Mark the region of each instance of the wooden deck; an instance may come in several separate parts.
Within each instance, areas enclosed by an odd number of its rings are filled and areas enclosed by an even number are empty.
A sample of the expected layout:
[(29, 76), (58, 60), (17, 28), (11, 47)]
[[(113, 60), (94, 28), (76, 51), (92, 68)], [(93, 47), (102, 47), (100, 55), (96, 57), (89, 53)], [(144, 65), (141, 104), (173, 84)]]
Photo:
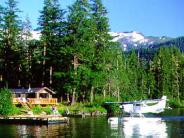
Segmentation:
[(19, 98), (13, 98), (13, 104), (17, 104), (24, 103), (24, 102), (29, 104), (32, 105), (53, 105), (57, 104), (57, 98), (44, 98), (40, 99), (34, 98), (28, 98), (27, 101), (23, 101)]
[(47, 125), (48, 124), (63, 123), (68, 123), (69, 121), (70, 120), (66, 117), (58, 116), (50, 115), (46, 115), (48, 116), (14, 116), (2, 117), (1, 115), (0, 119), (0, 123), (7, 124), (34, 124), (38, 125), (43, 124)]

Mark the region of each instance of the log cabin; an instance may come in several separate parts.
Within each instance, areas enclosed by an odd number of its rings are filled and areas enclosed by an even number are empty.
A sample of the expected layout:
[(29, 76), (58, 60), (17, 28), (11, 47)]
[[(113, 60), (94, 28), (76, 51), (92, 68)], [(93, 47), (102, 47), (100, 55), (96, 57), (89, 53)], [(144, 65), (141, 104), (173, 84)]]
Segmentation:
[(25, 88), (19, 89), (10, 89), (12, 93), (13, 100), (13, 104), (19, 104), (26, 102), (30, 104), (31, 105), (53, 105), (57, 104), (57, 98), (52, 98), (54, 97), (56, 93), (50, 89), (46, 87), (41, 87), (43, 88), (35, 88), (23, 89)]

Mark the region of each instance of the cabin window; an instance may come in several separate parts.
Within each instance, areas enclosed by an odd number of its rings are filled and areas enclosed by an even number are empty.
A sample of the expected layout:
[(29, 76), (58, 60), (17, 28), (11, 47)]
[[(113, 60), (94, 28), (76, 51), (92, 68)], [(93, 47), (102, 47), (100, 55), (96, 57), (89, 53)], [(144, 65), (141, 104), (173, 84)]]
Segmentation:
[(40, 93), (40, 98), (49, 98), (48, 94), (46, 93)]
[(35, 93), (29, 93), (27, 96), (27, 98), (35, 98)]

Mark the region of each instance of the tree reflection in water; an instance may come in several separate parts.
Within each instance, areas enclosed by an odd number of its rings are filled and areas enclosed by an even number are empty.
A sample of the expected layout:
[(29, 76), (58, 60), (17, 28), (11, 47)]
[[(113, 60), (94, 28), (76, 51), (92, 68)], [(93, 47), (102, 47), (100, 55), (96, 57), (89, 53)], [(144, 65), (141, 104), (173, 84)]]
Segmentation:
[(40, 125), (42, 126), (36, 125), (33, 126), (29, 125), (19, 125), (17, 126), (17, 130), (19, 137), (29, 136), (34, 137), (51, 137), (62, 136), (66, 136), (68, 135), (66, 130), (68, 129), (68, 125), (66, 124), (54, 124), (50, 125)]

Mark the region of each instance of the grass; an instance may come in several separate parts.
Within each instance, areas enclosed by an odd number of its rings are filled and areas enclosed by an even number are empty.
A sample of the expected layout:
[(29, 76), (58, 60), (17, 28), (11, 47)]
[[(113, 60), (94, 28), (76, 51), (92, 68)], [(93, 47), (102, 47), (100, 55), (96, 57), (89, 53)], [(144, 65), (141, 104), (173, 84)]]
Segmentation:
[[(68, 111), (72, 114), (81, 113), (90, 113), (98, 111), (98, 112), (102, 113), (106, 113), (106, 109), (103, 107), (96, 104), (84, 103), (76, 103), (73, 105), (69, 105), (68, 107), (68, 105), (64, 103), (60, 103), (57, 105), (57, 109), (60, 114), (63, 115)], [(48, 115), (51, 115), (53, 113), (52, 110), (52, 106), (48, 106), (44, 107), (40, 106), (36, 105), (38, 106), (33, 106), (32, 109), (33, 114), (36, 115), (42, 114), (43, 112)], [(24, 111), (28, 110), (23, 107), (15, 107), (15, 114), (24, 114), (27, 112), (22, 112), (20, 111)]]
[(71, 112), (69, 113), (84, 112), (89, 113), (93, 112), (98, 111), (102, 113), (106, 113), (106, 109), (101, 106), (96, 106), (89, 103), (84, 103), (86, 104), (81, 103), (77, 103), (73, 105), (69, 106), (65, 105), (67, 104), (60, 103), (58, 106), (58, 110), (62, 110), (62, 111), (64, 110), (65, 111), (69, 110)]
[[(58, 112), (62, 115), (67, 114), (65, 113), (69, 111), (71, 114), (80, 113), (88, 113), (90, 114), (94, 112), (102, 113), (103, 114), (108, 112), (115, 113), (119, 111), (119, 105), (108, 105), (104, 104), (104, 102), (109, 101), (116, 101), (116, 99), (114, 99), (111, 97), (107, 97), (104, 99), (105, 98), (99, 95), (97, 95), (96, 94), (94, 103), (87, 102), (83, 103), (81, 102), (77, 102), (73, 105), (68, 105), (68, 103), (63, 102), (58, 104), (57, 107)], [(38, 115), (44, 113), (48, 115), (53, 114), (52, 109), (52, 105), (44, 107), (40, 106), (33, 106), (32, 110), (33, 114)], [(23, 108), (19, 108), (20, 111), (25, 111), (27, 110)], [(22, 112), (20, 113), (24, 113), (26, 112)]]

